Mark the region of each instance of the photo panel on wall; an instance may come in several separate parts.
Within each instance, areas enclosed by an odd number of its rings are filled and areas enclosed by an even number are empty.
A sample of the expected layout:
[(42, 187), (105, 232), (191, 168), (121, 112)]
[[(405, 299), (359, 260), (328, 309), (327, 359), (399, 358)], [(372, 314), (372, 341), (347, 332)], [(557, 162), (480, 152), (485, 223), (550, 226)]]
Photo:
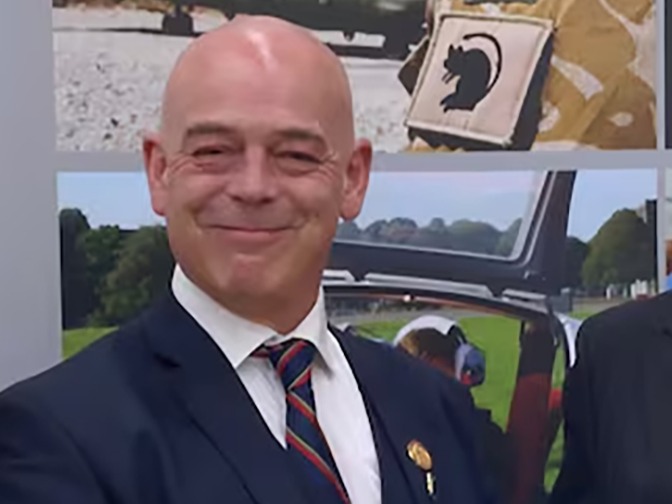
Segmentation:
[[(385, 2), (346, 0), (336, 2), (241, 0), (136, 0), (132, 2), (102, 2), (98, 0), (54, 0), (53, 30), (55, 55), (58, 150), (86, 151), (138, 151), (140, 131), (157, 125), (163, 84), (178, 55), (199, 35), (226, 24), (238, 14), (269, 14), (305, 26), (339, 55), (352, 84), (354, 113), (358, 136), (370, 138), (379, 152), (419, 151), (629, 149), (656, 149), (656, 0), (537, 0), (505, 3), (499, 0), (392, 0)], [(268, 77), (258, 79), (261, 94), (268, 84)]]
[(668, 50), (672, 45), (672, 9), (667, 5), (664, 11), (664, 34), (663, 38), (665, 48), (663, 58), (665, 68), (664, 73), (665, 103), (665, 143), (666, 149), (672, 149), (672, 51)]
[(664, 284), (660, 290), (672, 290), (672, 169), (668, 168), (664, 170), (664, 187), (663, 191), (664, 199), (661, 203), (664, 207), (663, 218), (663, 225), (658, 228), (662, 230), (663, 235), (662, 239), (664, 243), (665, 259)]
[[(657, 288), (656, 257), (656, 212), (657, 172), (653, 169), (578, 170), (559, 171), (373, 172), (363, 212), (353, 221), (340, 223), (323, 283), (329, 320), (340, 328), (423, 358), (467, 387), (487, 421), (484, 433), (490, 465), (502, 494), (543, 498), (552, 490), (562, 459), (562, 386), (567, 368), (575, 363), (577, 333), (585, 319), (615, 305), (655, 295)], [(168, 289), (174, 265), (163, 220), (152, 212), (143, 173), (60, 173), (59, 200), (61, 231), (64, 351), (67, 359), (147, 308), (151, 300)], [(520, 455), (513, 464), (512, 449)]]

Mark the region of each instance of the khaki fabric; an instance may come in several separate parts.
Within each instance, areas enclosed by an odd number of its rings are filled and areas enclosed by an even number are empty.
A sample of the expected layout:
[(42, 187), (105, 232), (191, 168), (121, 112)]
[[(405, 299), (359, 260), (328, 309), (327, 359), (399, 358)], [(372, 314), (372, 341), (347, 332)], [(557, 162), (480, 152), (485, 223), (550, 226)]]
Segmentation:
[[(435, 13), (441, 10), (453, 11), (497, 13), (537, 17), (551, 20), (554, 25), (552, 58), (541, 95), (542, 116), (532, 146), (533, 150), (610, 149), (656, 148), (655, 86), (656, 78), (656, 25), (654, 0), (539, 0), (534, 3), (485, 1), (478, 3), (473, 0), (435, 0), (433, 8)], [(401, 68), (399, 78), (409, 92), (413, 89), (428, 46), (426, 38)], [(409, 150), (463, 150), (460, 148), (431, 147), (417, 137), (409, 146)]]

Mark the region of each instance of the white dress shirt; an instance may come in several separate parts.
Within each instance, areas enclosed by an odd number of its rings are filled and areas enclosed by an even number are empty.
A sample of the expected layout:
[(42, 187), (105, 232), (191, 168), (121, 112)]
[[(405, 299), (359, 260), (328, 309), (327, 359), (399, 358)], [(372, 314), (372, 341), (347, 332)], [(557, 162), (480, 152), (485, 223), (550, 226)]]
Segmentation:
[(191, 282), (178, 265), (173, 275), (172, 288), (176, 299), (215, 342), (233, 366), (270, 430), (281, 445), (285, 448), (286, 405), (284, 387), (269, 360), (250, 357), (251, 353), (263, 343), (275, 344), (290, 338), (301, 338), (312, 342), (317, 349), (312, 375), (317, 419), (326, 438), (352, 504), (376, 504), (381, 502), (381, 488), (378, 459), (369, 420), (359, 388), (348, 362), (338, 342), (328, 329), (323, 293), (320, 289), (318, 300), (312, 310), (294, 331), (284, 336), (277, 335), (272, 329), (241, 318), (224, 308)]

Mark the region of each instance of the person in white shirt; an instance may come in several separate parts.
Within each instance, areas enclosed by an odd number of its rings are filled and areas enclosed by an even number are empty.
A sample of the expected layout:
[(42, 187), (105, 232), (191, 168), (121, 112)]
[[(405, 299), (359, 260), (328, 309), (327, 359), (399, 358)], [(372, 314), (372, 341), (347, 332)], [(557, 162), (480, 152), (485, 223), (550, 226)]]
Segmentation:
[(470, 395), (398, 351), (337, 331), (326, 319), (321, 280), (339, 219), (352, 220), (359, 214), (368, 185), (373, 150), (369, 141), (355, 139), (349, 81), (340, 60), (306, 30), (273, 18), (242, 16), (196, 39), (179, 58), (166, 85), (159, 131), (143, 139), (143, 152), (153, 211), (165, 218), (169, 240), (177, 265), (169, 292), (141, 315), (62, 364), (0, 394), (0, 502), (16, 504), (66, 503), (71, 504), (350, 503), (354, 504), (429, 503), (487, 504), (493, 500), (473, 425), (474, 410)]

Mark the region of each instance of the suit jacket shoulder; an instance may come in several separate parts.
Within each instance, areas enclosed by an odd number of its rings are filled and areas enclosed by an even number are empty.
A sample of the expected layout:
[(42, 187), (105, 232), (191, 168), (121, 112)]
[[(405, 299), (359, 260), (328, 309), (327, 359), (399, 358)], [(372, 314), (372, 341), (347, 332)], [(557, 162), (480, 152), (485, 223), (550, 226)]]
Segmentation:
[(600, 352), (614, 350), (622, 350), (642, 342), (652, 336), (656, 337), (662, 332), (667, 331), (672, 321), (672, 292), (668, 292), (643, 300), (630, 301), (605, 310), (586, 319), (581, 326), (578, 334), (577, 343), (584, 353), (594, 351), (598, 346)]
[(51, 368), (12, 386), (0, 394), (0, 402), (7, 400), (16, 400), (34, 403), (36, 408), (43, 408), (56, 418), (74, 411), (78, 416), (95, 410), (98, 418), (109, 408), (112, 414), (114, 410), (114, 402), (110, 400), (117, 393), (126, 395), (134, 389), (134, 374), (139, 374), (144, 362), (148, 362), (148, 354), (142, 334), (142, 326), (138, 318), (128, 324), (100, 338), (75, 355)]
[[(386, 383), (386, 387), (397, 392), (399, 401), (404, 400), (421, 403), (427, 407), (428, 400), (431, 399), (430, 403), (455, 417), (456, 421), (472, 420), (476, 413), (472, 397), (467, 389), (456, 381), (448, 378), (439, 371), (416, 358), (390, 345), (369, 340), (365, 338), (345, 334), (335, 330), (341, 341), (346, 342), (351, 354), (362, 355), (369, 359), (368, 368), (374, 373), (378, 373)], [(354, 364), (364, 368), (365, 362), (357, 362)]]
[(104, 491), (105, 485), (96, 471), (92, 456), (109, 457), (110, 445), (121, 425), (137, 390), (130, 384), (134, 370), (138, 373), (143, 366), (135, 364), (147, 356), (138, 348), (142, 344), (137, 323), (133, 323), (102, 338), (75, 356), (33, 377), (13, 385), (0, 394), (0, 501), (21, 503), (58, 501), (62, 502), (99, 504), (109, 500)]

